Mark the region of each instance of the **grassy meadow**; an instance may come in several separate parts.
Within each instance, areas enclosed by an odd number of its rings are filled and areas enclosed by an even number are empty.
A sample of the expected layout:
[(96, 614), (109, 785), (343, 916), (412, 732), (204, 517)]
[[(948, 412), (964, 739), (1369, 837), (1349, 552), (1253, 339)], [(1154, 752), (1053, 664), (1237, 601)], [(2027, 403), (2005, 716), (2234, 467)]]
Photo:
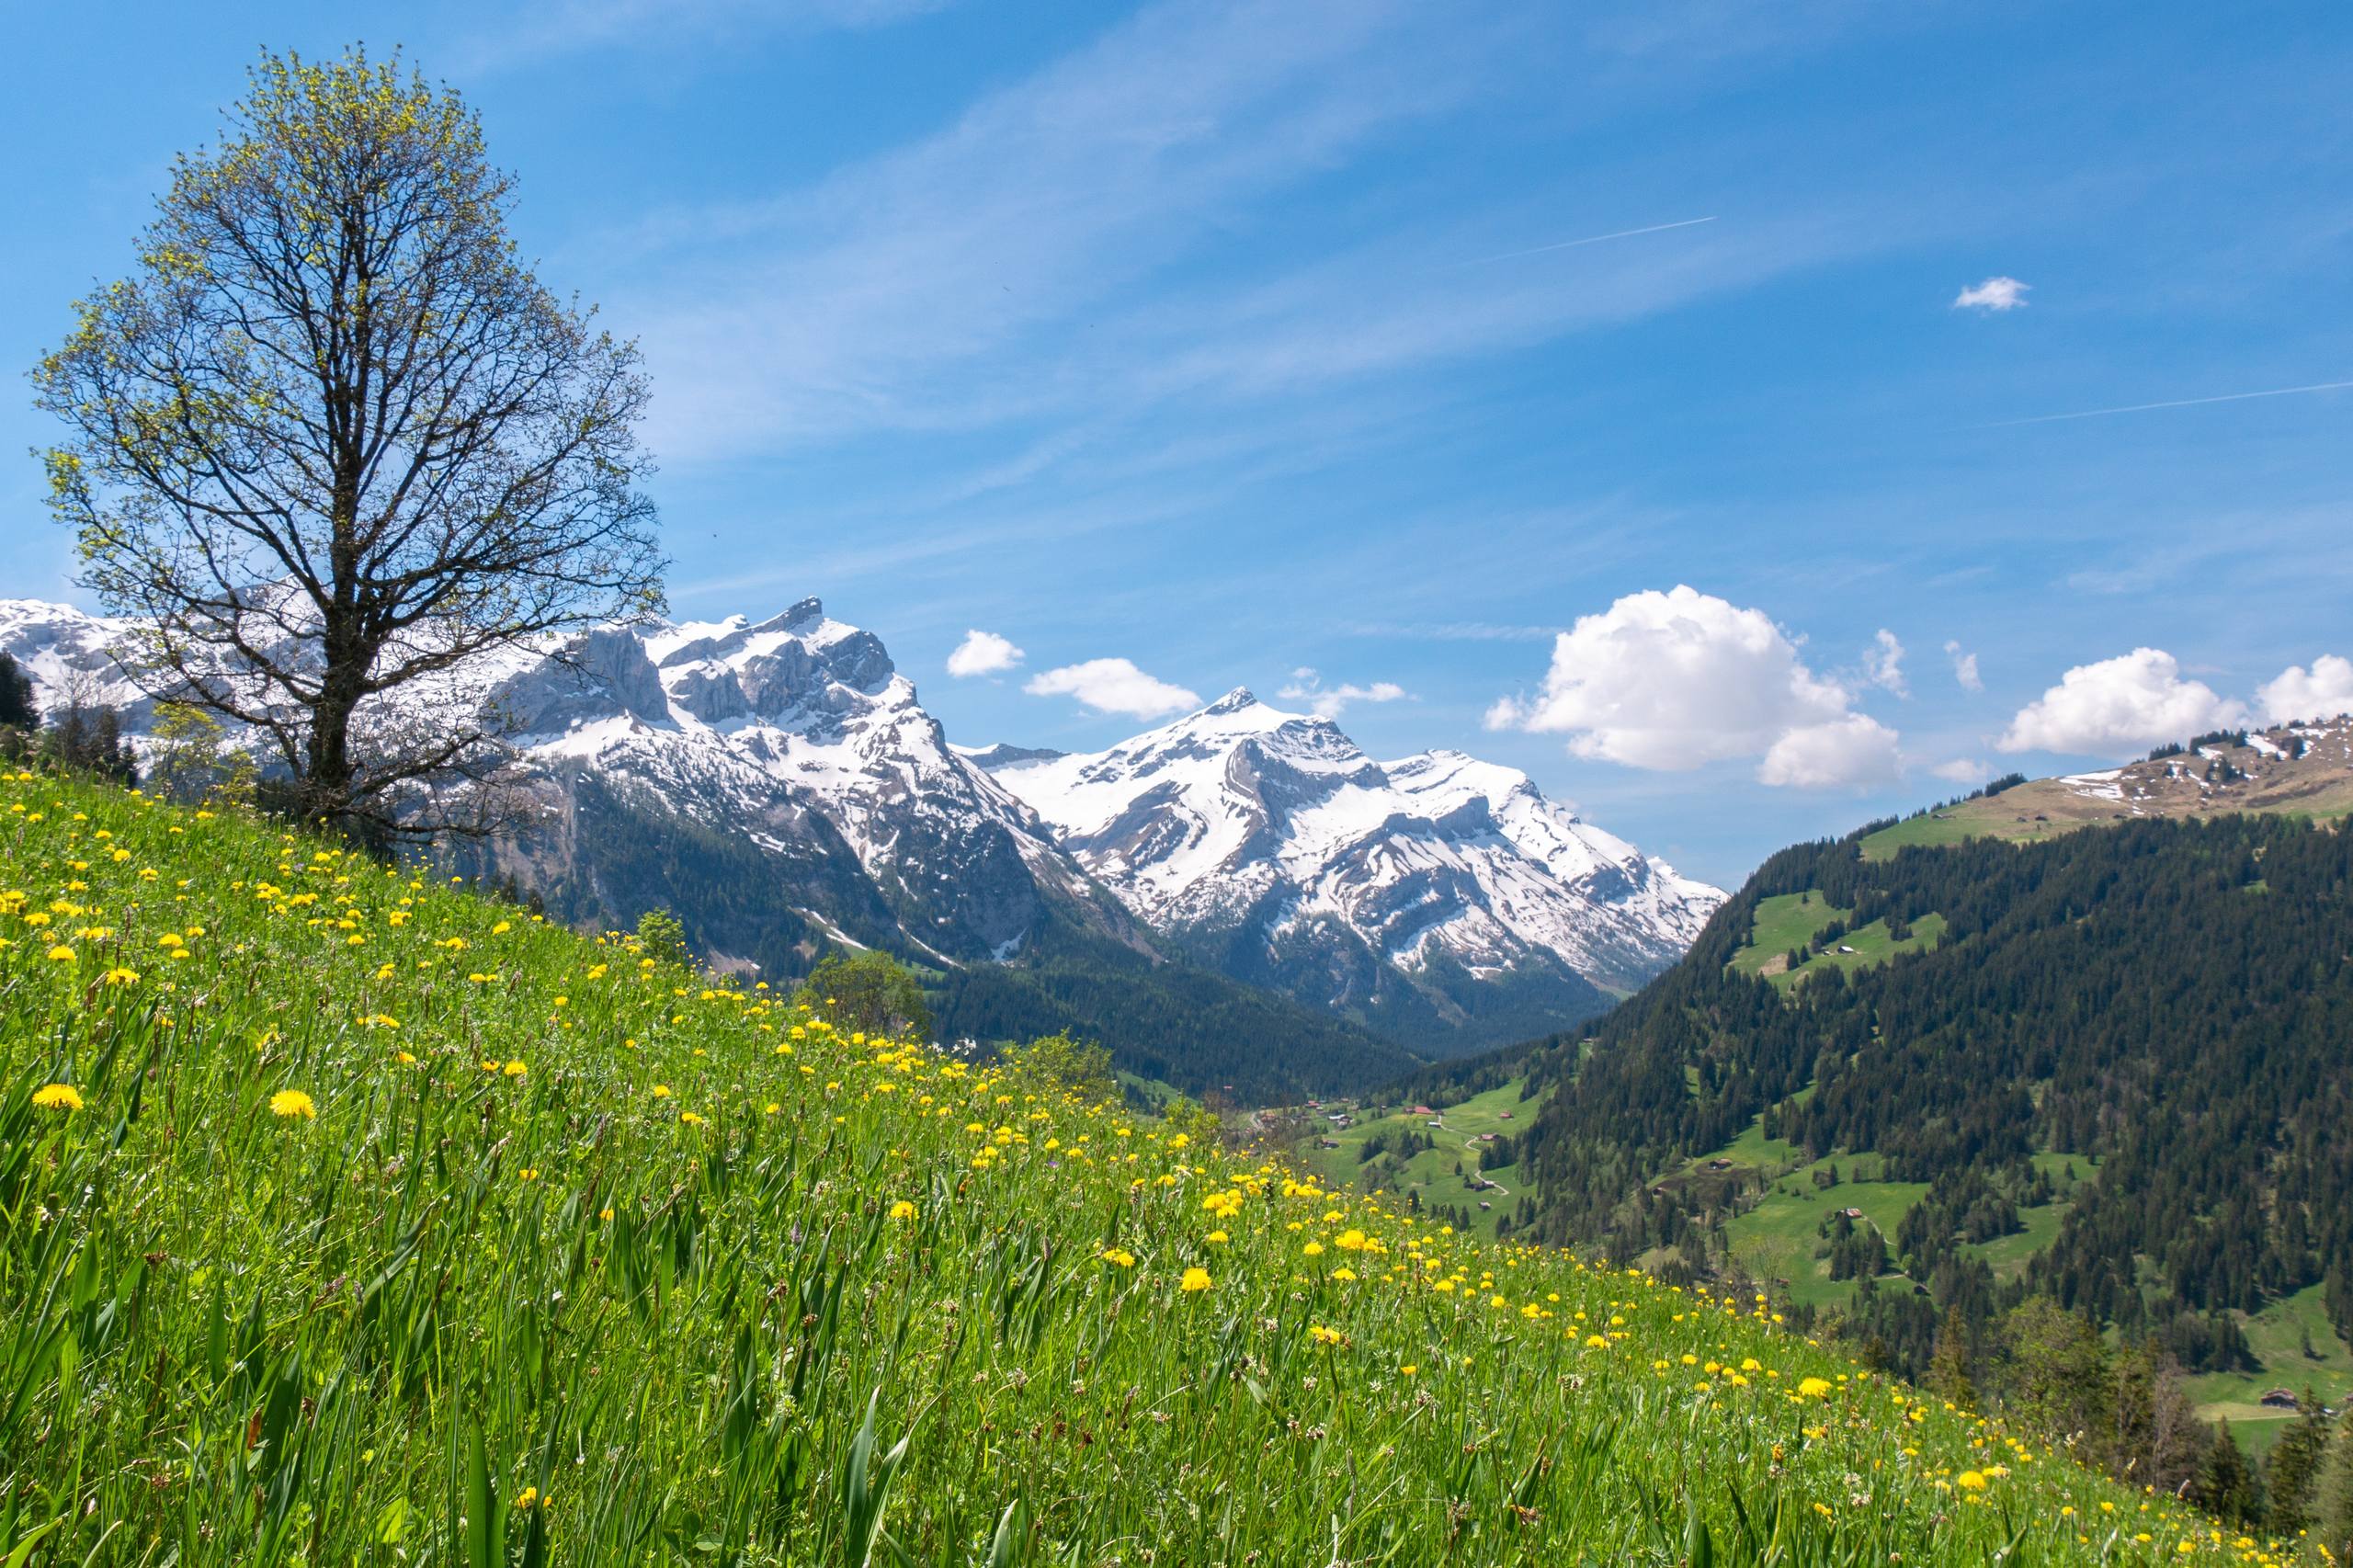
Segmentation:
[(233, 811), (192, 812), (99, 787), (22, 773), (0, 781), (0, 1563), (785, 1562), (819, 1564), (1842, 1563), (2271, 1562), (2292, 1558), (1872, 1374), (1782, 1328), (1768, 1306), (1447, 1232), (1321, 1176), (1221, 1146), (1202, 1122), (1157, 1119), (920, 1045), (844, 1034), (771, 993), (711, 979)]
[(1804, 893), (1776, 895), (1761, 900), (1755, 914), (1750, 942), (1734, 954), (1730, 967), (1743, 974), (1766, 973), (1772, 983), (1785, 989), (1807, 976), (1830, 968), (1868, 969), (1890, 961), (1896, 954), (1931, 949), (1941, 940), (1947, 924), (1943, 915), (1932, 912), (1913, 922), (1909, 936), (1897, 941), (1884, 919), (1875, 920), (1849, 932), (1828, 950), (1814, 954), (1795, 969), (1786, 968), (1786, 954), (1836, 920), (1847, 919), (1852, 912), (1830, 906), (1820, 892), (1810, 891)]
[[(1434, 1116), (1417, 1116), (1408, 1110), (1352, 1119), (1348, 1127), (1321, 1130), (1318, 1135), (1337, 1146), (1302, 1148), (1296, 1156), (1299, 1164), (1333, 1188), (1380, 1191), (1394, 1201), (1415, 1196), (1425, 1204), (1448, 1204), (1467, 1211), (1472, 1221), (1465, 1230), (1489, 1241), (1495, 1239), (1497, 1222), (1509, 1215), (1523, 1188), (1517, 1164), (1481, 1168), (1482, 1140), (1489, 1135), (1506, 1139), (1527, 1128), (1543, 1101), (1521, 1099), (1522, 1081), (1516, 1079), (1448, 1106)], [(1364, 1154), (1367, 1144), (1377, 1140), (1392, 1147), (1405, 1131), (1429, 1140), (1432, 1145), (1405, 1157)], [(1472, 1185), (1481, 1180), (1494, 1184), (1483, 1188)]]

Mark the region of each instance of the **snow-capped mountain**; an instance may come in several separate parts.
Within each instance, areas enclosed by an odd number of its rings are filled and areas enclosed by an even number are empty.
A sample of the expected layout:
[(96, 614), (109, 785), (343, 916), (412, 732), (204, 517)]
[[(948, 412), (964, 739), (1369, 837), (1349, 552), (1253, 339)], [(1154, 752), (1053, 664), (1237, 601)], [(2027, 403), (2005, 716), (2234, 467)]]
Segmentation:
[(1464, 1009), (1458, 975), (1552, 988), (1564, 1013), (1596, 1010), (1591, 990), (1630, 991), (1681, 956), (1723, 897), (1548, 801), (1523, 773), (1447, 750), (1376, 762), (1328, 720), (1281, 711), (1238, 689), (1208, 707), (1099, 754), (1051, 756), (999, 747), (971, 754), (1057, 830), (1062, 844), (1154, 928), (1197, 951), (1215, 951), (1222, 967), (1339, 1009), (1392, 1013), (1406, 1002), (1391, 975), (1411, 983), (1441, 1017)]
[[(1131, 943), (1142, 933), (1057, 846), (1035, 815), (982, 768), (957, 756), (874, 634), (829, 619), (813, 597), (773, 618), (601, 629), (461, 672), (500, 718), (519, 760), (518, 778), (543, 808), (536, 826), (476, 866), (555, 893), (568, 915), (626, 922), (648, 903), (690, 902), (652, 886), (662, 833), (733, 842), (734, 872), (756, 878), (791, 911), (788, 946), (824, 936), (956, 964), (1011, 959), (1053, 909), (1084, 926)], [(135, 737), (153, 713), (110, 657), (128, 626), (55, 604), (0, 600), (0, 644), (30, 672), (44, 708), (80, 699), (120, 705)], [(777, 944), (739, 929), (709, 935), (721, 953), (788, 961)], [(713, 889), (742, 903), (755, 892)]]
[[(1115, 1035), (1106, 1019), (1142, 1009), (1135, 982), (1104, 985), (1105, 972), (1208, 971), (1301, 1002), (1326, 1021), (1318, 1049), (1336, 1055), (1379, 1047), (1362, 1027), (1429, 1057), (1561, 1028), (1596, 1012), (1680, 954), (1721, 898), (1548, 801), (1523, 775), (1446, 751), (1378, 764), (1326, 721), (1279, 712), (1243, 692), (1105, 753), (1083, 757), (1004, 745), (972, 753), (952, 746), (874, 634), (830, 619), (813, 597), (772, 618), (602, 629), (461, 668), (449, 684), (497, 712), (535, 812), (520, 836), (449, 850), (456, 869), (514, 880), (574, 924), (628, 925), (646, 907), (671, 906), (706, 953), (771, 973), (797, 974), (827, 941), (891, 948), (979, 986), (966, 1023), (975, 1033), (1029, 1019)], [(30, 672), (45, 709), (77, 700), (118, 706), (134, 740), (153, 723), (153, 708), (113, 661), (131, 626), (40, 600), (0, 600), (0, 644)], [(1051, 962), (1064, 966), (1052, 1007), (1004, 987)], [(1275, 1027), (1299, 1030), (1300, 1014), (1275, 1014)]]

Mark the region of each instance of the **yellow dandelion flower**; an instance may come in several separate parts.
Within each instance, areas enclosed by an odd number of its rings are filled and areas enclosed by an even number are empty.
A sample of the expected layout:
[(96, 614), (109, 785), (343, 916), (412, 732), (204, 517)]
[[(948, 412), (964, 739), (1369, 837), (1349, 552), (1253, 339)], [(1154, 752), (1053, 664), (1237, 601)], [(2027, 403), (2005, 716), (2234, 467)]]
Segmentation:
[(73, 1086), (60, 1083), (51, 1083), (36, 1091), (32, 1097), (32, 1104), (39, 1108), (65, 1110), (70, 1113), (84, 1108), (84, 1099)]
[(914, 1219), (916, 1214), (915, 1206), (910, 1201), (903, 1199), (895, 1201), (890, 1206), (889, 1216), (893, 1221), (906, 1221)]
[(1179, 1290), (1185, 1293), (1197, 1293), (1212, 1289), (1212, 1279), (1204, 1267), (1195, 1266), (1185, 1268), (1179, 1282)]
[(268, 1103), (268, 1108), (273, 1115), (281, 1119), (313, 1119), (317, 1112), (313, 1097), (303, 1091), (289, 1089), (274, 1093)]

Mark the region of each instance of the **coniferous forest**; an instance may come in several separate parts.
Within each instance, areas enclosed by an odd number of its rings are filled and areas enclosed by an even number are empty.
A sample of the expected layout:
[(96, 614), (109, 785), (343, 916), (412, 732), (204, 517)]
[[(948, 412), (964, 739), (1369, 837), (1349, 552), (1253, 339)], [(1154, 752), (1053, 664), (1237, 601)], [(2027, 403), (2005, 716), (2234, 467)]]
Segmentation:
[[(1896, 1238), (1899, 1266), (1932, 1293), (1878, 1308), (1904, 1360), (1926, 1363), (1936, 1312), (1955, 1302), (1982, 1316), (1996, 1307), (1991, 1277), (1959, 1248), (2016, 1228), (2016, 1206), (2035, 1200), (2029, 1154), (2049, 1151), (2098, 1163), (2048, 1248), (2016, 1286), (2126, 1329), (2244, 1309), (2319, 1282), (2338, 1332), (2353, 1331), (2353, 1080), (2345, 1070), (2353, 1025), (2353, 837), (2287, 817), (2234, 816), (2205, 821), (2126, 824), (2025, 846), (1986, 840), (1864, 860), (1856, 836), (1783, 850), (1726, 906), (1684, 962), (1596, 1028), (1590, 1051), (1533, 1052), (1529, 1095), (1557, 1089), (1526, 1135), (1542, 1233), (1552, 1239), (1605, 1238), (1620, 1256), (1683, 1244), (1698, 1216), (1692, 1190), (1654, 1186), (1654, 1175), (1733, 1139), (1755, 1122), (1821, 1156), (1875, 1151), (1889, 1179), (1929, 1183), (1929, 1193)], [(1844, 928), (1944, 917), (1942, 944), (1871, 968), (1824, 968), (1788, 988), (1731, 968), (1764, 898), (1809, 892), (1850, 915)]]

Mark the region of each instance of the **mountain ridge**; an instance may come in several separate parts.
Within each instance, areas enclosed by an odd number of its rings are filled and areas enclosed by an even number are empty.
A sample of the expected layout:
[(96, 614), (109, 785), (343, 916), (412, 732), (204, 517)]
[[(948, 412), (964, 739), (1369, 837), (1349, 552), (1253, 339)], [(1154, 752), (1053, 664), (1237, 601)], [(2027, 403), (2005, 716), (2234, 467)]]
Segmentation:
[[(1311, 907), (1293, 922), (1329, 939), (1297, 945), (1273, 961), (1189, 924), (1158, 922), (1100, 877), (1006, 778), (1006, 769), (1058, 766), (1062, 755), (1035, 748), (954, 746), (874, 632), (834, 619), (813, 597), (770, 616), (602, 628), (484, 661), (469, 674), (499, 716), (517, 761), (506, 784), (534, 803), (529, 827), (514, 840), (451, 848), (454, 867), (532, 889), (571, 924), (624, 926), (655, 903), (677, 911), (699, 948), (728, 966), (789, 979), (829, 943), (888, 948), (941, 973), (943, 1025), (1098, 1028), (1094, 1014), (1120, 1008), (1095, 971), (1197, 969), (1284, 997), (1302, 1010), (1285, 1014), (1183, 981), (1199, 1009), (1304, 1039), (1319, 1059), (1358, 1051), (1364, 1077), (1588, 1017), (1609, 999), (1571, 962), (1664, 962), (1659, 931), (1621, 942), (1598, 902), (1582, 948), (1547, 953), (1520, 935), (1493, 965), (1472, 948), (1433, 955), (1412, 973)], [(120, 706), (134, 739), (153, 725), (154, 707), (111, 660), (131, 624), (36, 600), (0, 600), (0, 646), (22, 659), (46, 707), (73, 697)], [(1482, 787), (1506, 801), (1515, 774), (1427, 753), (1429, 830), (1500, 835)], [(1423, 918), (1484, 895), (1473, 880), (1440, 876), (1413, 887)], [(1193, 1074), (1133, 1031), (1124, 1040), (1106, 1040), (1199, 1085), (1229, 1082), (1233, 1064)], [(1259, 794), (1315, 784), (1290, 756), (1266, 755)], [(1546, 896), (1550, 870), (1514, 850), (1518, 897)], [(1380, 768), (1327, 724), (1318, 743), (1359, 771)], [(1550, 806), (1538, 797), (1508, 805), (1530, 824)], [(1225, 1048), (1198, 1040), (1193, 1049), (1225, 1062)], [(1277, 1089), (1332, 1086), (1312, 1074)]]
[(1053, 827), (1074, 857), (1158, 932), (1298, 986), (1329, 985), (1315, 1000), (1379, 1016), (1445, 1015), (1461, 1006), (1451, 971), (1549, 994), (1562, 1023), (1596, 1012), (1680, 955), (1723, 896), (1552, 803), (1524, 773), (1441, 748), (1382, 763), (1364, 752), (1331, 719), (1283, 711), (1240, 687), (1198, 710), (1094, 754), (988, 756), (990, 770)]

